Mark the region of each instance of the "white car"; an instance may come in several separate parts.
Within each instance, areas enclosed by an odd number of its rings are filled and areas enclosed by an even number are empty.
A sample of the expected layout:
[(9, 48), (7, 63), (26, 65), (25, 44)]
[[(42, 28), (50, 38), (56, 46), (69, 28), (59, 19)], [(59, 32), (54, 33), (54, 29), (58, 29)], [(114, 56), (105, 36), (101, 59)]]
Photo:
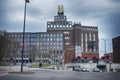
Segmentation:
[(89, 69), (88, 68), (84, 68), (80, 71), (87, 72), (89, 72)]
[(73, 66), (73, 71), (81, 71), (80, 66), (75, 66), (74, 68)]
[(103, 71), (98, 68), (94, 68), (93, 71), (94, 72), (101, 72)]

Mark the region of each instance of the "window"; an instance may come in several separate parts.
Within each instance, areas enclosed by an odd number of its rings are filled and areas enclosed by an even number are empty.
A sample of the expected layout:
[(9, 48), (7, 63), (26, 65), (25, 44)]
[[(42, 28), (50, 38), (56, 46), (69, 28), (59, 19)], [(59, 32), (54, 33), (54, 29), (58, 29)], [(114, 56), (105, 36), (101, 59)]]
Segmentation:
[(36, 41), (36, 38), (31, 38), (31, 41)]
[(14, 37), (14, 34), (11, 34), (11, 37)]
[(93, 37), (95, 37), (95, 33), (93, 33)]
[(43, 41), (46, 41), (46, 37), (45, 38), (44, 36)]
[(31, 37), (36, 37), (36, 34), (35, 33), (31, 33)]
[(29, 38), (27, 38), (27, 41), (29, 41)]
[(57, 34), (57, 37), (59, 37), (59, 34)]
[(53, 34), (50, 34), (50, 37), (53, 37)]
[(57, 38), (57, 41), (59, 41), (59, 38)]
[(62, 33), (66, 34), (70, 34), (70, 32), (68, 31), (66, 31)]
[(88, 48), (94, 48), (92, 47), (96, 46), (96, 41), (88, 41), (87, 44)]
[(93, 39), (95, 42), (95, 32), (93, 35)]
[(50, 41), (53, 41), (53, 38), (50, 38)]
[(58, 39), (54, 38), (54, 42), (55, 41)]
[(27, 33), (27, 37), (30, 37), (29, 33), (28, 35)]
[(42, 42), (39, 42), (39, 45), (42, 45)]
[(60, 41), (63, 41), (63, 38), (60, 38)]
[(63, 42), (58, 43), (61, 45), (63, 45)]
[(19, 42), (19, 38), (15, 39)]
[(15, 34), (15, 37), (17, 37), (17, 34)]
[(44, 42), (44, 46), (45, 45), (48, 43)]
[(86, 53), (88, 51), (86, 46)]
[(70, 43), (68, 42), (66, 42), (65, 45), (70, 45)]
[(70, 39), (70, 37), (65, 37), (65, 39)]
[(60, 34), (60, 37), (63, 37), (63, 34)]
[(44, 37), (46, 37), (46, 34), (44, 34)]
[(81, 44), (83, 41), (83, 34), (81, 34)]
[(45, 42), (47, 43), (48, 46), (49, 44), (49, 42)]
[(49, 41), (49, 38), (47, 38), (47, 41)]
[(94, 52), (96, 52), (96, 49), (94, 47)]
[(56, 34), (54, 34), (54, 37), (56, 37)]
[(49, 34), (47, 34), (47, 37), (49, 37)]

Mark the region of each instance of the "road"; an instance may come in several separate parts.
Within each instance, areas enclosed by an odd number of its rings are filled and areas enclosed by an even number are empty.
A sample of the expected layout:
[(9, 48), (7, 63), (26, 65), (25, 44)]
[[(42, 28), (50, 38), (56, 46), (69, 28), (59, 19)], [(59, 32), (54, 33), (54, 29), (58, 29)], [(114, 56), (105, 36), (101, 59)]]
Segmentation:
[(38, 70), (40, 71), (35, 71), (35, 73), (33, 74), (16, 74), (10, 73), (6, 75), (0, 77), (0, 80), (120, 80), (120, 73), (107, 73), (103, 72), (105, 73), (90, 72), (80, 72), (66, 71), (62, 71), (48, 70)]

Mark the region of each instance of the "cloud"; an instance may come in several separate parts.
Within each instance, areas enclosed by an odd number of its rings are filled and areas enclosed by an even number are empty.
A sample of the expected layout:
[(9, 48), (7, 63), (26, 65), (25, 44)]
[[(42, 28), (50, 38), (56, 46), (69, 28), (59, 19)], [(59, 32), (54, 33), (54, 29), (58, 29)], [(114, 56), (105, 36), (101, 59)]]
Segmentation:
[(109, 1), (117, 3), (120, 2), (120, 0), (109, 0)]

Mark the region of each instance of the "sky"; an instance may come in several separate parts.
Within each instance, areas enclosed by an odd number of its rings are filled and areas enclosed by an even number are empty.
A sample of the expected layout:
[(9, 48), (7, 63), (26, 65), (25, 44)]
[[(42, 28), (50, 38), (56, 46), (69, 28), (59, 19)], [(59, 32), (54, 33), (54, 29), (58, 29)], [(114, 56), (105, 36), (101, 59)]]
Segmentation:
[[(26, 31), (29, 32), (45, 32), (46, 30), (47, 25), (47, 21), (53, 21), (55, 15), (56, 17), (57, 13), (57, 6), (60, 5), (64, 5), (64, 13), (67, 17), (68, 22), (69, 21), (73, 21), (73, 23), (81, 23), (82, 25), (93, 26), (97, 26), (99, 31), (99, 49), (100, 55), (101, 57), (104, 53), (104, 41), (101, 39), (107, 39), (106, 42), (106, 52), (112, 52), (112, 38), (114, 38), (118, 36), (120, 36), (120, 0), (30, 0), (30, 3), (27, 4), (27, 8), (26, 25)], [(23, 30), (24, 9), (24, 1), (26, 0), (0, 0), (0, 30), (5, 30), (8, 32), (22, 32)]]

